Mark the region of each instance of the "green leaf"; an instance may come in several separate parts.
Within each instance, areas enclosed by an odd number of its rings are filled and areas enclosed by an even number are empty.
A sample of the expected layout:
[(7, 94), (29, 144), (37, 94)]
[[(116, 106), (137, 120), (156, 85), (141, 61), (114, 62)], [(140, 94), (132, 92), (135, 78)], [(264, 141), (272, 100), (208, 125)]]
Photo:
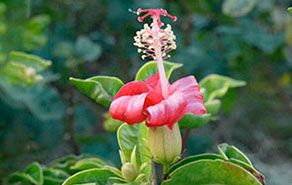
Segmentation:
[(88, 169), (90, 170), (85, 170), (77, 173), (68, 178), (62, 185), (72, 185), (83, 184), (90, 185), (88, 184), (101, 185), (106, 185), (111, 184), (110, 180), (108, 179), (111, 177), (116, 177), (116, 175), (109, 170), (107, 169)]
[(43, 169), (44, 183), (44, 185), (59, 185), (63, 183), (69, 176), (70, 175), (65, 172), (61, 170), (49, 168), (47, 169)]
[(70, 80), (79, 90), (89, 97), (94, 100), (98, 103), (106, 107), (108, 107), (110, 104), (113, 98), (120, 88), (124, 85), (122, 81), (119, 79), (115, 77), (103, 76), (97, 76), (95, 77), (89, 78), (84, 80), (80, 79), (72, 78), (71, 76)]
[(131, 158), (132, 152), (136, 145), (137, 149), (137, 153), (136, 155), (137, 163), (136, 161), (137, 167), (138, 170), (143, 162), (147, 164), (143, 171), (143, 173), (145, 173), (146, 178), (149, 179), (150, 175), (151, 165), (151, 161), (149, 157), (150, 155), (148, 147), (148, 139), (147, 141), (148, 135), (148, 129), (145, 125), (145, 123), (136, 124), (134, 125), (129, 125), (125, 123), (124, 124), (120, 126), (117, 132), (118, 142), (124, 157), (125, 157), (126, 162), (131, 162)]
[(218, 159), (223, 159), (221, 160), (225, 159), (219, 155), (215, 154), (200, 154), (198, 155), (192, 156), (185, 158), (172, 166), (171, 167), (169, 170), (169, 173), (171, 173), (178, 168), (182, 166), (191, 162), (192, 162), (204, 159), (213, 159), (211, 160)]
[(74, 165), (70, 167), (70, 169), (80, 171), (93, 168), (102, 168), (106, 163), (102, 160), (98, 158), (94, 157), (96, 158), (87, 158), (77, 161)]
[(23, 64), (24, 65), (31, 68), (35, 69), (36, 72), (42, 71), (46, 69), (50, 66), (51, 66), (51, 61), (45, 60), (39, 57), (34, 55), (28, 54), (22, 52), (12, 51), (9, 55), (9, 60), (15, 63)]
[(234, 146), (229, 145), (225, 143), (221, 143), (223, 144), (218, 145), (218, 150), (219, 154), (220, 154), (226, 159), (236, 159), (245, 163), (251, 166), (253, 166), (251, 162), (248, 158), (248, 157), (243, 154), (239, 149)]
[(178, 122), (181, 129), (195, 128), (199, 128), (203, 126), (211, 120), (211, 114), (206, 113), (208, 114), (199, 115), (195, 115), (191, 113), (187, 114)]
[(209, 75), (202, 80), (200, 81), (201, 91), (204, 97), (205, 102), (207, 102), (216, 99), (214, 98), (219, 98), (223, 96), (227, 93), (228, 89), (231, 88), (240, 87), (245, 85), (247, 84), (243, 81), (237, 80), (227, 77), (219, 75), (214, 74), (210, 74), (212, 75)]
[[(146, 80), (149, 77), (153, 75), (158, 72), (156, 61), (150, 61), (143, 65), (138, 71), (136, 75), (135, 81), (142, 81)], [(179, 68), (183, 66), (183, 64), (168, 62), (164, 61), (163, 63), (164, 65), (166, 76), (169, 79), (171, 75), (171, 74), (174, 70)]]
[(213, 160), (208, 159), (200, 160), (188, 163), (178, 168), (169, 174), (170, 179), (164, 181), (161, 185), (184, 185), (189, 184), (204, 185), (208, 184), (233, 185), (262, 185), (253, 175), (243, 168), (239, 166), (233, 164), (219, 159)]
[(58, 169), (63, 171), (69, 174), (72, 174), (77, 171), (76, 170), (72, 170), (71, 167), (74, 166), (77, 161), (88, 157), (90, 157), (85, 155), (79, 156), (69, 155), (62, 158), (60, 158), (48, 164), (49, 167), (53, 169)]
[(27, 182), (31, 183), (35, 185), (42, 185), (43, 183), (43, 174), (42, 169), (39, 163), (35, 162), (26, 167), (26, 168), (22, 173), (18, 172), (11, 175), (10, 178), (10, 182)]
[(292, 7), (290, 7), (287, 9), (290, 14), (292, 15)]
[(205, 101), (205, 106), (207, 110), (207, 114), (208, 113), (212, 115), (215, 115), (220, 109), (221, 105), (221, 101), (217, 99), (213, 100), (210, 101), (206, 102)]
[(223, 3), (222, 9), (223, 13), (232, 17), (238, 17), (243, 16), (249, 13), (255, 6), (257, 2), (257, 0), (225, 0)]

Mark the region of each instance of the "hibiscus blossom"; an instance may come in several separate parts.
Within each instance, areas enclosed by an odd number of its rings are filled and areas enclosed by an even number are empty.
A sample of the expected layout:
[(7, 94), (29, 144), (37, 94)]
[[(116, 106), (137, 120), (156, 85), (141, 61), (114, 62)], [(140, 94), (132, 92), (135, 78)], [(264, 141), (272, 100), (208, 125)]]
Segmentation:
[(115, 97), (111, 105), (110, 110), (111, 115), (114, 119), (118, 119), (129, 124), (139, 123), (146, 120), (146, 125), (149, 127), (155, 127), (165, 125), (172, 129), (173, 125), (181, 119), (185, 114), (192, 113), (197, 115), (206, 113), (203, 98), (200, 92), (199, 93), (200, 88), (195, 79), (194, 76), (189, 76), (178, 80), (171, 85), (169, 83), (167, 88), (168, 92), (168, 97), (163, 97), (158, 73), (157, 73), (143, 82), (136, 81), (128, 83), (122, 87)]
[(134, 37), (135, 43), (133, 44), (139, 47), (138, 52), (143, 53), (142, 58), (150, 57), (157, 61), (158, 73), (155, 74), (147, 79), (143, 82), (135, 81), (128, 83), (121, 88), (114, 98), (110, 108), (110, 113), (113, 118), (123, 121), (131, 125), (145, 121), (148, 127), (154, 127), (166, 125), (172, 130), (174, 124), (180, 120), (185, 114), (192, 113), (198, 115), (207, 113), (204, 104), (203, 98), (200, 92), (200, 88), (194, 76), (189, 76), (178, 80), (171, 85), (166, 78), (163, 63), (163, 59), (170, 57), (167, 53), (174, 49), (176, 49), (175, 38), (170, 25), (167, 25), (165, 29), (160, 29), (163, 25), (160, 18), (160, 15), (168, 16), (175, 21), (176, 17), (169, 15), (165, 10), (159, 9), (154, 9), (144, 10), (138, 9), (137, 14), (146, 13), (143, 17), (139, 17), (138, 20), (142, 22), (145, 17), (152, 15), (153, 21), (150, 28), (146, 23), (143, 30), (137, 32), (137, 36)]

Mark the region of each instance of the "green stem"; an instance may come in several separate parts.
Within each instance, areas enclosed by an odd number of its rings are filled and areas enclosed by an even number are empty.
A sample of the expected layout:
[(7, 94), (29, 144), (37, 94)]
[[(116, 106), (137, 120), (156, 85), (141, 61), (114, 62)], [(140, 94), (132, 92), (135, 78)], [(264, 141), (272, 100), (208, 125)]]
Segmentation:
[(169, 169), (169, 165), (163, 165), (163, 180), (166, 180), (168, 175)]

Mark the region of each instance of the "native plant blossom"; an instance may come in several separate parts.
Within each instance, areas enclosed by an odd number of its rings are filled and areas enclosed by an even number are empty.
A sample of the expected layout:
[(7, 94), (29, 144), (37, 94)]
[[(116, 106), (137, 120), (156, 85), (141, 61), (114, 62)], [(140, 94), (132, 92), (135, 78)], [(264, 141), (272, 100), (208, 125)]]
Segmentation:
[(151, 25), (145, 24), (143, 29), (137, 32), (137, 34), (134, 38), (135, 41), (134, 45), (139, 47), (138, 52), (143, 54), (142, 59), (149, 57), (157, 61), (158, 73), (150, 77), (143, 82), (135, 81), (129, 83), (123, 86), (114, 98), (110, 108), (111, 115), (114, 119), (118, 119), (129, 124), (140, 123), (146, 120), (146, 125), (149, 127), (154, 127), (166, 125), (171, 129), (175, 123), (179, 121), (185, 114), (192, 113), (198, 115), (206, 113), (203, 98), (200, 92), (200, 88), (194, 76), (189, 76), (178, 80), (172, 84), (169, 84), (165, 74), (163, 63), (163, 59), (170, 57), (167, 53), (172, 50), (176, 49), (175, 38), (176, 40), (170, 25), (167, 25), (165, 29), (163, 29), (163, 23), (161, 22), (160, 15), (168, 16), (174, 21), (176, 21), (176, 17), (167, 14), (166, 10), (156, 9), (143, 10), (139, 9), (137, 12), (138, 14), (147, 13), (143, 16), (137, 19), (141, 21), (148, 16), (152, 16), (153, 21)]

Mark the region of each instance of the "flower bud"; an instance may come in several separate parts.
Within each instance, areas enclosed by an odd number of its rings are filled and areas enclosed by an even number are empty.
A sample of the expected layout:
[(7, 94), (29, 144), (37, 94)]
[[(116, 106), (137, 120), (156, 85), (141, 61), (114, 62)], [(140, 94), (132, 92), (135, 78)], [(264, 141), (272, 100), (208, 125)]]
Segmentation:
[(163, 126), (159, 126), (155, 128), (151, 127), (149, 129), (149, 136), (148, 138), (149, 142), (149, 146), (150, 152), (155, 162), (165, 165), (169, 165), (177, 161), (180, 157), (180, 155), (182, 147), (182, 143), (180, 131), (178, 124), (179, 123), (175, 123), (172, 130), (167, 126), (165, 125)]
[(123, 165), (121, 169), (122, 174), (125, 179), (126, 180), (131, 182), (134, 181), (138, 174), (138, 172), (134, 164), (130, 163), (127, 163), (123, 164)]

